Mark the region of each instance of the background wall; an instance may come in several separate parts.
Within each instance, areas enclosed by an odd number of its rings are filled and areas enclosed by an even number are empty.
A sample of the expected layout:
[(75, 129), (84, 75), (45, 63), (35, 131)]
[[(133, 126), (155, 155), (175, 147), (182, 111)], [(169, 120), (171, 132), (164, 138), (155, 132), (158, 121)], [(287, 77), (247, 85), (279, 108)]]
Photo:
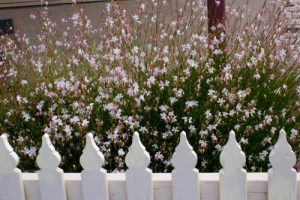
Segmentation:
[[(36, 34), (36, 30), (38, 26), (37, 22), (31, 19), (30, 16), (32, 14), (36, 14), (40, 8), (40, 1), (34, 0), (0, 0), (0, 20), (5, 19), (12, 19), (13, 21), (14, 29), (20, 30), (22, 32), (27, 34), (32, 39)], [(63, 18), (66, 18), (72, 16), (73, 10), (72, 6), (69, 4), (72, 0), (49, 0), (49, 8), (50, 14), (54, 20), (59, 21)], [(103, 10), (107, 1), (91, 0), (86, 1), (82, 0), (78, 0), (77, 2), (88, 2), (79, 4), (84, 7), (89, 18), (90, 18), (93, 24), (99, 22), (101, 10)], [(248, 5), (249, 9), (251, 9), (253, 14), (260, 9), (263, 4), (263, 1), (250, 1)], [(124, 0), (120, 3), (128, 9), (132, 11), (135, 0)], [(233, 1), (233, 6), (236, 7), (246, 4), (247, 0), (230, 0)], [(227, 4), (231, 3), (227, 0)], [(186, 0), (179, 0), (184, 2)]]
[[(26, 34), (31, 38), (32, 38), (36, 35), (36, 31), (39, 25), (36, 21), (31, 19), (30, 15), (32, 14), (37, 15), (41, 7), (37, 5), (33, 6), (10, 7), (1, 8), (1, 0), (0, 1), (0, 20), (5, 19), (12, 19), (13, 21), (14, 29), (22, 32)], [(53, 19), (53, 20), (58, 22), (63, 18), (67, 18), (73, 15), (74, 10), (70, 3), (65, 4), (49, 4), (49, 11), (50, 15)], [(99, 19), (101, 16), (101, 10), (105, 9), (106, 1), (91, 1), (91, 2), (79, 4), (85, 8), (86, 13), (93, 23), (96, 23), (100, 21)], [(128, 9), (131, 10), (134, 4), (134, 0), (125, 0), (120, 3)], [(71, 0), (67, 1), (71, 3)], [(15, 5), (20, 5), (19, 3)]]

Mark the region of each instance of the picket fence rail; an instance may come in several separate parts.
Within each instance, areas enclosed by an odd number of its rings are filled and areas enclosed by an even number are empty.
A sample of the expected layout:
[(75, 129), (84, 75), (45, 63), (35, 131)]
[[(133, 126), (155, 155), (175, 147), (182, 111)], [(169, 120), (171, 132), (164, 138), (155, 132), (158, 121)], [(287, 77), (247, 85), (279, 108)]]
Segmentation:
[(236, 139), (233, 130), (229, 135), (229, 139), (220, 156), (220, 161), (222, 168), (219, 173), (201, 173), (195, 168), (197, 161), (197, 156), (188, 141), (185, 132), (181, 133), (179, 143), (171, 160), (174, 170), (170, 173), (159, 174), (153, 173), (148, 167), (150, 160), (150, 156), (141, 142), (138, 133), (134, 133), (131, 146), (124, 160), (129, 169), (124, 173), (109, 174), (102, 167), (104, 163), (104, 157), (96, 145), (92, 134), (86, 134), (86, 145), (80, 158), (80, 162), (84, 170), (80, 173), (65, 173), (58, 167), (62, 159), (52, 144), (48, 134), (43, 135), (41, 148), (37, 157), (37, 163), (40, 169), (37, 173), (22, 173), (17, 167), (19, 158), (8, 142), (6, 133), (0, 136), (0, 200), (172, 200), (268, 200), (300, 200), (300, 173), (297, 173), (293, 167), (296, 161), (296, 156), (287, 140), (285, 131), (281, 130), (279, 138), (269, 157), (272, 168), (266, 173), (247, 173), (244, 168), (246, 157)]

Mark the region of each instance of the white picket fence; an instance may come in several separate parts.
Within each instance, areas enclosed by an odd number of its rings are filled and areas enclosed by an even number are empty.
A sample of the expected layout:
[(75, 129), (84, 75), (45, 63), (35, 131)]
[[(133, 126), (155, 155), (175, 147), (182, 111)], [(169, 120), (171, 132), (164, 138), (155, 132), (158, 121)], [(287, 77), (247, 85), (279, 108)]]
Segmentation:
[(174, 167), (173, 173), (155, 174), (148, 167), (150, 160), (150, 156), (141, 142), (138, 133), (134, 133), (131, 145), (125, 159), (128, 170), (124, 173), (108, 174), (102, 167), (105, 158), (95, 143), (92, 134), (86, 134), (86, 144), (80, 162), (84, 170), (80, 173), (68, 174), (58, 167), (62, 159), (52, 144), (47, 133), (42, 138), (42, 145), (37, 158), (37, 163), (40, 169), (37, 173), (23, 173), (16, 168), (19, 158), (8, 142), (6, 133), (0, 137), (0, 200), (126, 200), (232, 200), (300, 200), (300, 175), (293, 168), (296, 161), (296, 157), (286, 138), (286, 133), (282, 129), (278, 141), (269, 157), (272, 168), (266, 173), (248, 173), (243, 168), (246, 160), (245, 156), (236, 140), (234, 131), (230, 132), (228, 142), (224, 147), (220, 157), (222, 168), (219, 173), (199, 173), (195, 167), (197, 162), (197, 156), (188, 142), (185, 133), (181, 133), (179, 143), (171, 161)]

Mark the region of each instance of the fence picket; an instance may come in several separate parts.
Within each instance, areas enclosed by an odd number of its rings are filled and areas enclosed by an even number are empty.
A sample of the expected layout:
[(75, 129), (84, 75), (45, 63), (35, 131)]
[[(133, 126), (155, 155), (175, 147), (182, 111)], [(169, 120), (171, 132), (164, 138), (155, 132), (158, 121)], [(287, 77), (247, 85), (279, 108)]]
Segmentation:
[(80, 158), (80, 163), (84, 170), (81, 173), (82, 182), (83, 196), (83, 200), (109, 200), (108, 193), (107, 174), (106, 170), (101, 167), (105, 163), (104, 155), (100, 151), (95, 142), (91, 133), (88, 133), (86, 137), (86, 145)]
[(279, 138), (274, 148), (271, 152), (269, 158), (272, 168), (268, 172), (269, 179), (268, 180), (268, 200), (297, 200), (297, 175), (296, 170), (292, 168), (296, 162), (296, 158), (295, 154), (292, 150), (291, 146), (288, 143), (286, 136), (286, 132), (282, 129), (280, 132)]
[(21, 176), (21, 170), (19, 170), (19, 169), (15, 167), (18, 165), (19, 159), (18, 155), (14, 152), (8, 141), (7, 136), (6, 134), (2, 134), (0, 137), (0, 199), (15, 200), (25, 200), (24, 188)]
[[(125, 174), (108, 174), (102, 167), (105, 161), (104, 156), (97, 146), (91, 133), (86, 135), (86, 144), (80, 159), (80, 163), (83, 168), (82, 174), (64, 174), (63, 170), (58, 167), (61, 161), (61, 157), (52, 144), (48, 134), (44, 134), (42, 138), (42, 144), (36, 161), (40, 169), (37, 173), (22, 173), (17, 167), (19, 158), (10, 145), (6, 134), (0, 135), (0, 200), (23, 200), (27, 199), (44, 200), (95, 200), (123, 199), (130, 200), (151, 200), (155, 199), (192, 200), (209, 199), (232, 200), (247, 200), (247, 196), (249, 200), (263, 199), (274, 200), (300, 200), (300, 176), (293, 167), (296, 162), (296, 156), (288, 142), (285, 131), (281, 130), (278, 140), (269, 156), (272, 167), (268, 172), (268, 188), (264, 187), (267, 180), (266, 173), (248, 174), (243, 167), (246, 160), (245, 155), (237, 141), (234, 132), (230, 132), (228, 141), (219, 157), (222, 168), (219, 173), (201, 175), (195, 167), (197, 163), (197, 156), (187, 139), (185, 131), (180, 134), (180, 141), (175, 150), (171, 162), (174, 167), (172, 174), (153, 174), (148, 167), (150, 163), (150, 156), (141, 141), (136, 131), (133, 136), (131, 145), (125, 159), (128, 169)], [(247, 195), (247, 180), (249, 184), (249, 190)], [(153, 183), (155, 187), (153, 192)]]
[(39, 184), (40, 195), (42, 200), (67, 200), (64, 180), (63, 175), (63, 170), (58, 167), (61, 161), (61, 158), (59, 154), (55, 149), (51, 142), (48, 134), (44, 134), (42, 138), (42, 145), (39, 151), (37, 158), (37, 163), (40, 169), (38, 172)]
[(171, 161), (175, 169), (172, 172), (172, 186), (173, 200), (181, 200), (185, 199), (192, 200), (200, 200), (199, 187), (199, 171), (195, 167), (197, 163), (197, 156), (192, 147), (187, 140), (186, 133), (182, 132), (180, 135), (180, 140), (179, 144), (176, 149)]
[(147, 168), (150, 162), (150, 156), (141, 142), (139, 136), (138, 132), (135, 132), (132, 139), (132, 143), (127, 154), (125, 158), (125, 162), (128, 168), (126, 174), (127, 200), (153, 200), (153, 195), (152, 174), (152, 170)]
[(244, 152), (241, 149), (240, 145), (237, 143), (234, 130), (229, 133), (229, 139), (222, 152), (220, 156), (220, 162), (223, 168), (220, 171), (220, 200), (247, 200), (247, 173), (243, 166), (245, 165), (246, 159)]

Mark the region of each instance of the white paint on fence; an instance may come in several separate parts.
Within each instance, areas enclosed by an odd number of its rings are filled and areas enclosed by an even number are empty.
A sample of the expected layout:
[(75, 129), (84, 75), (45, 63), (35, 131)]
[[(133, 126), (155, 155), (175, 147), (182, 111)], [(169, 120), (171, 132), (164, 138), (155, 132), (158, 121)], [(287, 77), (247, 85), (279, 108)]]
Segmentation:
[(40, 195), (42, 200), (67, 200), (66, 196), (65, 185), (63, 177), (63, 170), (58, 167), (61, 161), (61, 158), (59, 154), (55, 149), (51, 142), (48, 134), (44, 134), (42, 138), (42, 145), (39, 151), (39, 155), (37, 157), (37, 164), (41, 170), (38, 172), (39, 184)]
[(223, 168), (220, 171), (220, 200), (247, 200), (247, 175), (246, 170), (242, 168), (245, 165), (246, 159), (244, 152), (241, 149), (240, 145), (237, 143), (236, 138), (234, 131), (231, 131), (229, 135), (229, 139), (227, 143), (224, 147), (222, 152), (220, 156), (220, 162)]
[(108, 200), (108, 191), (107, 174), (106, 170), (102, 168), (105, 161), (104, 156), (100, 151), (93, 138), (93, 135), (89, 132), (86, 137), (86, 145), (80, 158), (81, 166), (85, 169), (81, 173), (82, 184), (83, 198), (85, 200)]
[(2, 134), (0, 138), (0, 199), (3, 200), (25, 200), (24, 188), (21, 176), (21, 171), (17, 168), (15, 167), (18, 165), (19, 159), (18, 155), (14, 152), (8, 141), (7, 136), (6, 134)]
[(152, 171), (148, 168), (147, 168), (150, 162), (150, 156), (141, 142), (139, 136), (138, 132), (135, 132), (132, 139), (132, 143), (127, 154), (125, 158), (125, 162), (128, 168), (129, 168), (126, 172), (126, 178), (127, 200), (153, 200), (153, 194), (152, 175)]
[(187, 140), (186, 133), (182, 132), (180, 135), (180, 140), (179, 144), (176, 149), (171, 161), (175, 169), (172, 172), (172, 188), (173, 200), (200, 200), (199, 187), (199, 171), (195, 167), (197, 163), (197, 156), (192, 147)]
[(291, 147), (288, 143), (286, 136), (286, 132), (281, 129), (278, 141), (273, 149), (270, 154), (269, 159), (271, 163), (272, 167), (268, 172), (269, 177), (268, 188), (268, 200), (297, 200), (297, 173), (293, 167), (296, 162), (296, 157)]
[(0, 137), (0, 200), (67, 200), (121, 200), (173, 200), (192, 200), (196, 199), (207, 200), (245, 200), (247, 194), (248, 200), (300, 200), (300, 173), (297, 174), (293, 168), (296, 158), (286, 138), (286, 134), (282, 129), (278, 141), (270, 155), (270, 161), (273, 167), (269, 171), (269, 176), (265, 173), (248, 173), (242, 168), (245, 163), (245, 156), (235, 138), (234, 132), (230, 132), (230, 137), (221, 154), (220, 159), (223, 169), (218, 173), (199, 173), (195, 168), (197, 161), (197, 156), (188, 142), (185, 133), (181, 133), (179, 146), (178, 145), (171, 161), (175, 168), (171, 174), (152, 174), (151, 170), (147, 168), (150, 162), (150, 156), (141, 142), (138, 133), (133, 134), (133, 141), (126, 156), (125, 161), (129, 168), (126, 173), (108, 174), (102, 167), (105, 158), (95, 143), (92, 134), (86, 136), (87, 143), (80, 160), (81, 164), (84, 169), (81, 174), (74, 174), (64, 173), (58, 166), (61, 160), (60, 156), (51, 143), (49, 135), (45, 134), (37, 160), (38, 165), (41, 170), (37, 173), (25, 174), (16, 168), (19, 159), (8, 142), (6, 134)]

